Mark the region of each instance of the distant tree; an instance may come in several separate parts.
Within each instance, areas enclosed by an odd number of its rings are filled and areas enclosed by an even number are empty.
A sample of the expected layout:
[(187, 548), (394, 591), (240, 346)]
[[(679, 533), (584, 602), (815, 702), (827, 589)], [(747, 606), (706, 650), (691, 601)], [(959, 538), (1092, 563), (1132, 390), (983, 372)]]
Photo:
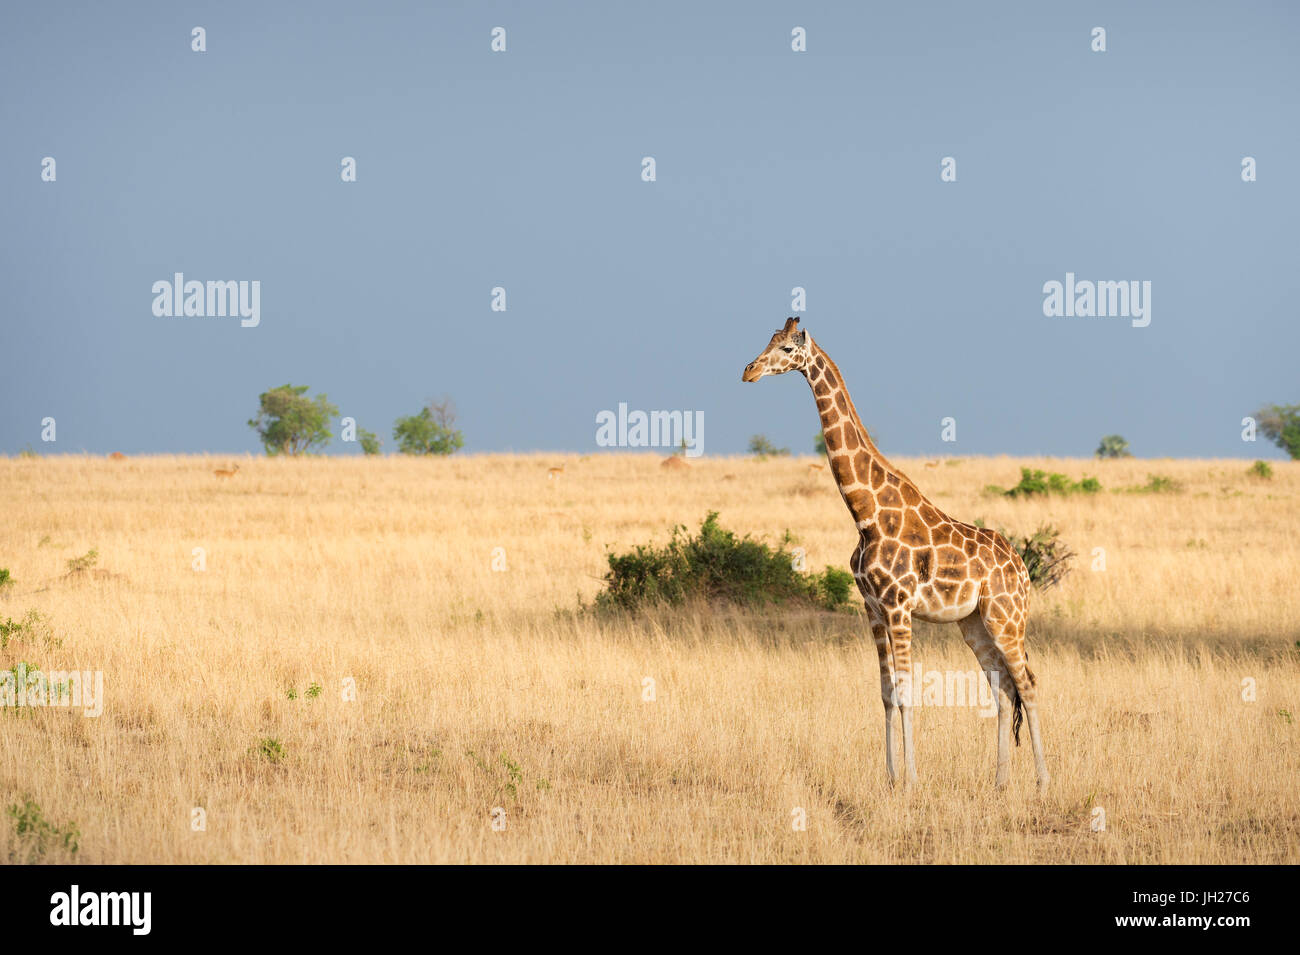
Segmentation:
[(1120, 458), (1132, 456), (1129, 447), (1129, 442), (1121, 436), (1112, 434), (1103, 437), (1095, 453), (1098, 458)]
[(401, 453), (417, 455), (439, 454), (448, 455), (463, 447), (463, 434), (453, 428), (456, 414), (454, 405), (449, 398), (441, 401), (431, 401), (415, 415), (398, 418), (392, 432)]
[(1255, 414), (1260, 432), (1288, 453), (1292, 460), (1300, 459), (1300, 403), (1291, 405), (1269, 405), (1262, 408)]
[(777, 448), (765, 435), (754, 435), (749, 442), (748, 449), (749, 453), (765, 458), (771, 456), (783, 456), (791, 454), (788, 448)]
[(823, 455), (827, 454), (827, 449), (823, 430), (817, 430), (814, 440), (814, 450), (816, 454)]
[(382, 441), (374, 433), (362, 428), (357, 428), (357, 438), (364, 455), (379, 455)]
[(329, 402), (325, 393), (312, 398), (305, 397), (309, 386), (295, 386), (288, 384), (263, 392), (259, 398), (259, 413), (247, 423), (256, 431), (268, 455), (298, 455), (323, 448), (330, 440), (329, 421), (338, 415), (338, 409)]

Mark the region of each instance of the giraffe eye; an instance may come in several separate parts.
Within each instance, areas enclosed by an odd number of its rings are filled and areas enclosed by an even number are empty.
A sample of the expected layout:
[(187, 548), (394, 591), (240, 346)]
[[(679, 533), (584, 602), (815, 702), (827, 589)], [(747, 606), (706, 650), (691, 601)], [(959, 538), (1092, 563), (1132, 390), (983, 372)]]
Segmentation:
[(785, 352), (789, 353), (794, 351), (794, 346), (785, 346), (781, 349)]

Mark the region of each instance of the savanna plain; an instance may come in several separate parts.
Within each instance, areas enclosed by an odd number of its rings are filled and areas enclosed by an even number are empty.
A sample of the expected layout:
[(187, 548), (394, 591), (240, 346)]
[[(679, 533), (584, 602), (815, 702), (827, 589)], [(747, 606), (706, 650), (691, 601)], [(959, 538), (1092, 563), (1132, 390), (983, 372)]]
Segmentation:
[[(810, 458), (701, 458), (670, 471), (654, 455), (244, 458), (233, 477), (215, 476), (232, 458), (51, 456), (0, 459), (0, 563), (13, 581), (0, 589), (1, 667), (103, 673), (102, 715), (70, 707), (5, 707), (0, 713), (0, 858), (15, 862), (158, 863), (1002, 863), (1265, 863), (1300, 859), (1300, 464), (1274, 461), (1271, 479), (1249, 475), (1249, 460), (896, 459), (927, 495), (953, 517), (1023, 533), (1051, 523), (1078, 556), (1061, 586), (1033, 595), (1027, 648), (1036, 675), (1052, 787), (1038, 794), (1027, 737), (1013, 753), (1011, 786), (993, 789), (996, 719), (946, 700), (916, 708), (917, 786), (904, 792), (886, 781), (877, 657), (860, 611), (697, 606), (614, 616), (585, 610), (601, 587), (607, 553), (665, 541), (677, 523), (693, 529), (713, 510), (725, 527), (778, 543), (789, 530), (812, 570), (846, 566), (856, 535), (830, 475)], [(977, 670), (956, 626), (917, 625), (917, 670), (951, 675)], [(1100, 479), (1101, 493), (1012, 500), (985, 489), (1016, 484), (1021, 465)], [(1160, 491), (1139, 491), (1154, 473), (1173, 480)]]

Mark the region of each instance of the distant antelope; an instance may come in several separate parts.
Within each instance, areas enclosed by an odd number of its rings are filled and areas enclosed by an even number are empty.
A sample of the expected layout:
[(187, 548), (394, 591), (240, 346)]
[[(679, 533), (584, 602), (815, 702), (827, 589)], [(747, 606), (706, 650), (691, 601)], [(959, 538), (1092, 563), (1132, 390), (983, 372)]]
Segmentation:
[(815, 473), (820, 472), (824, 470), (825, 465), (821, 463), (817, 463), (809, 463), (808, 466), (810, 473)]
[(935, 468), (939, 466), (941, 462), (938, 460), (934, 460), (930, 461), (926, 461), (924, 465), (927, 468)]
[(563, 474), (566, 466), (564, 464), (554, 467), (548, 468), (548, 480), (558, 480)]
[(221, 468), (213, 470), (214, 475), (220, 478), (231, 478), (238, 471), (240, 466), (236, 463), (229, 468)]

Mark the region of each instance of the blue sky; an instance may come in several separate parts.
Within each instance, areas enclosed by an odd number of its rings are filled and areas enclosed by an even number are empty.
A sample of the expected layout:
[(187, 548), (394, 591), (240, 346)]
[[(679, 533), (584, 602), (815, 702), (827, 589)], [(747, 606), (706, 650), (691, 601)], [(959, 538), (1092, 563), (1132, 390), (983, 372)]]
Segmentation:
[[(0, 453), (252, 451), (260, 447), (246, 423), (267, 386), (307, 383), (388, 441), (393, 419), (444, 393), (455, 399), (468, 450), (595, 450), (596, 414), (619, 406), (703, 412), (706, 454), (739, 453), (754, 432), (806, 453), (818, 422), (807, 386), (795, 376), (742, 385), (739, 374), (791, 311), (791, 288), (808, 290), (802, 322), (844, 371), (859, 411), (888, 454), (1089, 454), (1103, 433), (1123, 433), (1139, 455), (1279, 457), (1273, 446), (1240, 441), (1240, 419), (1265, 402), (1299, 402), (1295, 284), (1300, 187), (1300, 8), (1285, 4), (432, 3), (350, 4), (179, 3), (6, 5), (0, 13), (0, 286)], [(261, 325), (244, 329), (235, 318), (156, 318), (151, 286), (178, 271), (190, 279), (261, 281)], [(1043, 316), (1043, 285), (1070, 271), (1081, 279), (1151, 281), (1152, 322)], [(341, 157), (356, 157), (357, 182), (340, 181)], [(41, 443), (41, 419), (57, 419), (57, 443)], [(1258, 182), (1241, 181), (1242, 157), (1256, 157)], [(190, 50), (192, 27), (206, 28), (207, 53)], [(940, 419), (957, 419), (957, 442), (941, 441)], [(939, 181), (944, 156), (956, 158), (957, 182)], [(793, 27), (807, 30), (807, 53), (790, 50)], [(1094, 26), (1106, 28), (1107, 52), (1090, 50)], [(641, 181), (642, 157), (655, 157), (657, 181)], [(495, 26), (506, 28), (507, 52), (490, 51)], [(495, 286), (506, 288), (507, 311), (490, 310)], [(45, 156), (56, 159), (57, 181), (40, 178)]]

